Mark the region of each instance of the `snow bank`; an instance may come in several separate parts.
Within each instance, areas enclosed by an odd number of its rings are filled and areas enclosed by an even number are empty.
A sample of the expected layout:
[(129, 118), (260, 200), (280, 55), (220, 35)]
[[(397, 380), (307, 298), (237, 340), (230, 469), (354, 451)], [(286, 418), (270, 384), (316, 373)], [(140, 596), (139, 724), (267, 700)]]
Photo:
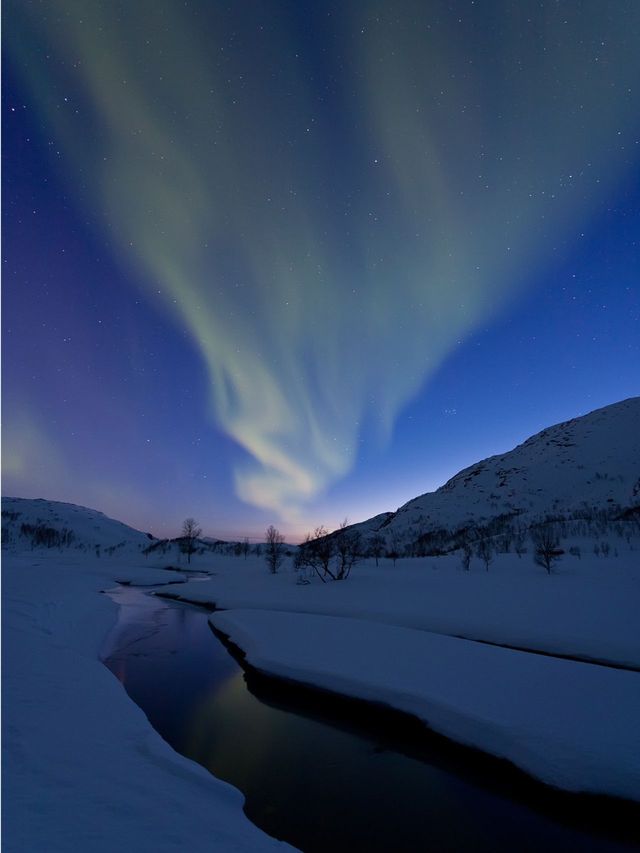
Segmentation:
[[(249, 822), (242, 813), (243, 797), (237, 790), (211, 776), (205, 769), (175, 753), (152, 728), (141, 710), (133, 704), (115, 678), (99, 661), (99, 648), (116, 615), (114, 605), (98, 591), (113, 585), (114, 573), (123, 574), (121, 566), (110, 566), (107, 561), (48, 553), (45, 560), (41, 555), (7, 556), (3, 561), (3, 658), (2, 725), (3, 747), (3, 849), (8, 853), (30, 851), (112, 853), (116, 850), (156, 853), (175, 851), (259, 851), (292, 849), (266, 836)], [(150, 580), (150, 571), (133, 567), (123, 573), (133, 582)]]
[(434, 730), (460, 742), (504, 758), (547, 783), (567, 790), (606, 794), (640, 801), (640, 674), (493, 647), (416, 630), (345, 618), (278, 612), (237, 610), (213, 613), (211, 623), (245, 651), (248, 663), (262, 671), (357, 698), (380, 702), (421, 718)]

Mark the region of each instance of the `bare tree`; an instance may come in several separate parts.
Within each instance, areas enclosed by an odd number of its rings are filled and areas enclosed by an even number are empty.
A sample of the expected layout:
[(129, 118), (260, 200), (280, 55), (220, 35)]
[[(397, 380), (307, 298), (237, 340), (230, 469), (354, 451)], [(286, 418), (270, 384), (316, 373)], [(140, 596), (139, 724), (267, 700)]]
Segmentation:
[(514, 549), (519, 559), (523, 556), (521, 555), (526, 552), (526, 546), (525, 548), (526, 538), (524, 532), (518, 532), (514, 537)]
[(311, 568), (325, 584), (328, 578), (335, 581), (347, 579), (353, 567), (362, 558), (361, 535), (356, 531), (346, 529), (346, 520), (340, 528), (341, 533), (331, 536), (323, 526), (316, 527), (312, 534), (308, 534), (298, 548), (295, 558), (295, 566), (296, 570)]
[(473, 552), (472, 546), (469, 542), (465, 542), (461, 548), (461, 562), (463, 567), (465, 571), (469, 571)]
[(245, 537), (242, 542), (241, 545), (241, 552), (244, 556), (245, 560), (250, 550), (250, 545), (248, 537)]
[(534, 548), (534, 562), (546, 569), (547, 573), (551, 575), (551, 570), (554, 563), (562, 556), (564, 552), (559, 546), (559, 541), (552, 528), (547, 526), (532, 532), (532, 537)]
[(389, 540), (389, 544), (386, 553), (387, 558), (392, 559), (395, 568), (397, 558), (400, 556), (398, 538), (395, 532), (390, 534)]
[(348, 578), (352, 567), (361, 559), (361, 537), (358, 531), (344, 531), (337, 539), (336, 548), (336, 552), (338, 559), (338, 567), (336, 575), (336, 580), (342, 580)]
[(489, 566), (493, 559), (493, 549), (491, 541), (486, 538), (479, 541), (476, 546), (476, 556), (484, 562), (486, 571), (489, 572)]
[(331, 561), (335, 553), (334, 541), (330, 538), (328, 532), (324, 526), (315, 527), (314, 532), (307, 535), (299, 547), (296, 556), (296, 568), (308, 567), (313, 569), (324, 583), (328, 577), (334, 580), (338, 579), (331, 567)]
[(378, 559), (382, 556), (385, 542), (383, 537), (377, 534), (370, 540), (369, 553), (374, 557), (376, 562), (376, 566), (378, 566)]
[(500, 547), (503, 553), (510, 553), (511, 545), (513, 541), (513, 533), (510, 531), (505, 531), (500, 538)]
[(190, 564), (191, 556), (196, 551), (196, 542), (202, 531), (194, 518), (188, 517), (183, 523), (180, 543), (182, 552), (187, 554), (189, 564)]
[(282, 564), (284, 557), (284, 546), (283, 548), (284, 536), (271, 524), (266, 531), (266, 561), (270, 572), (275, 574)]
[(311, 542), (312, 544), (312, 551), (317, 561), (322, 568), (325, 577), (328, 575), (335, 580), (335, 575), (330, 568), (331, 560), (335, 553), (335, 542), (329, 537), (329, 533), (324, 526), (319, 526), (314, 530)]

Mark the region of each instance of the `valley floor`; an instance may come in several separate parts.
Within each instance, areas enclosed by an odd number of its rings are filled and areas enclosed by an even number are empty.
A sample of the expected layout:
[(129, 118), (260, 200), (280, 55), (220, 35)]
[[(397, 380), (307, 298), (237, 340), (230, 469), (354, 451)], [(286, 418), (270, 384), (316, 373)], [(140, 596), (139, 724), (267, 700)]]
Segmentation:
[[(246, 652), (248, 662), (263, 671), (350, 695), (382, 702), (416, 715), (447, 736), (510, 759), (528, 772), (559, 787), (640, 799), (640, 671), (640, 632), (637, 619), (640, 583), (639, 551), (620, 551), (620, 557), (566, 557), (549, 577), (526, 556), (499, 555), (487, 573), (477, 562), (465, 573), (455, 557), (373, 562), (357, 565), (347, 582), (323, 584), (317, 577), (302, 585), (288, 562), (277, 575), (269, 574), (263, 559), (211, 555), (194, 558), (191, 568), (211, 572), (210, 581), (163, 585), (160, 593), (226, 608), (212, 616), (212, 622)], [(45, 850), (52, 851), (134, 849), (138, 851), (287, 849), (252, 826), (242, 813), (242, 795), (167, 747), (99, 659), (100, 647), (116, 616), (112, 602), (98, 593), (120, 580), (152, 584), (185, 579), (183, 574), (158, 570), (178, 558), (129, 557), (130, 566), (115, 558), (36, 550), (5, 557), (3, 569), (3, 749), (4, 753), (3, 840), (6, 851)], [(608, 665), (570, 661), (478, 643), (473, 639), (601, 661)]]
[(523, 556), (499, 555), (488, 573), (477, 563), (470, 573), (462, 570), (456, 557), (385, 561), (369, 561), (357, 567), (347, 581), (323, 584), (316, 576), (309, 584), (299, 584), (290, 568), (271, 576), (261, 561), (222, 557), (215, 561), (215, 574), (209, 583), (194, 583), (162, 590), (161, 594), (219, 607), (210, 622), (246, 653), (248, 663), (258, 670), (358, 698), (378, 701), (418, 717), (439, 733), (509, 760), (538, 779), (564, 789), (640, 799), (640, 629), (638, 621), (640, 575), (634, 550), (617, 558), (567, 557), (550, 576)]

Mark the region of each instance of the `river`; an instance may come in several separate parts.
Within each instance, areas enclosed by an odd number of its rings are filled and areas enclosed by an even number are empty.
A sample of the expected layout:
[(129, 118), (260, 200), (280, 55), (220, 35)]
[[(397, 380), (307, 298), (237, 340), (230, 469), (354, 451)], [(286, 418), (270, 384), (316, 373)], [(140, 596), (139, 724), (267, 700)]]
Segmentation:
[(419, 851), (493, 853), (504, 851), (630, 851), (627, 810), (614, 804), (609, 811), (588, 799), (564, 797), (507, 771), (492, 762), (429, 733), (399, 715), (370, 711), (364, 705), (328, 701), (318, 694), (292, 689), (245, 672), (211, 630), (205, 610), (153, 597), (142, 589), (124, 586), (108, 593), (119, 606), (118, 620), (105, 645), (103, 660), (160, 734), (177, 750), (244, 792), (248, 817), (265, 831), (306, 851), (367, 851)]

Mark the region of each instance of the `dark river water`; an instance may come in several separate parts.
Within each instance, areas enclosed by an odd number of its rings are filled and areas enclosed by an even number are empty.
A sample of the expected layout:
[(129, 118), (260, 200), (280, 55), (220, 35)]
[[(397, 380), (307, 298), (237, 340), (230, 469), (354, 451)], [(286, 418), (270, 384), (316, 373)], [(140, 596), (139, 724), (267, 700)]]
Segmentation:
[(378, 712), (361, 704), (326, 700), (319, 694), (296, 690), (245, 672), (210, 629), (206, 611), (153, 597), (131, 586), (108, 593), (119, 606), (119, 620), (108, 638), (102, 658), (164, 739), (177, 750), (241, 790), (246, 798), (245, 811), (252, 821), (273, 836), (284, 839), (304, 851), (391, 851), (413, 851), (495, 853), (502, 851), (616, 851), (640, 849), (632, 843), (633, 821), (639, 814), (616, 804), (606, 808), (590, 799), (566, 797), (544, 789), (482, 757), (429, 734), (406, 718)]

